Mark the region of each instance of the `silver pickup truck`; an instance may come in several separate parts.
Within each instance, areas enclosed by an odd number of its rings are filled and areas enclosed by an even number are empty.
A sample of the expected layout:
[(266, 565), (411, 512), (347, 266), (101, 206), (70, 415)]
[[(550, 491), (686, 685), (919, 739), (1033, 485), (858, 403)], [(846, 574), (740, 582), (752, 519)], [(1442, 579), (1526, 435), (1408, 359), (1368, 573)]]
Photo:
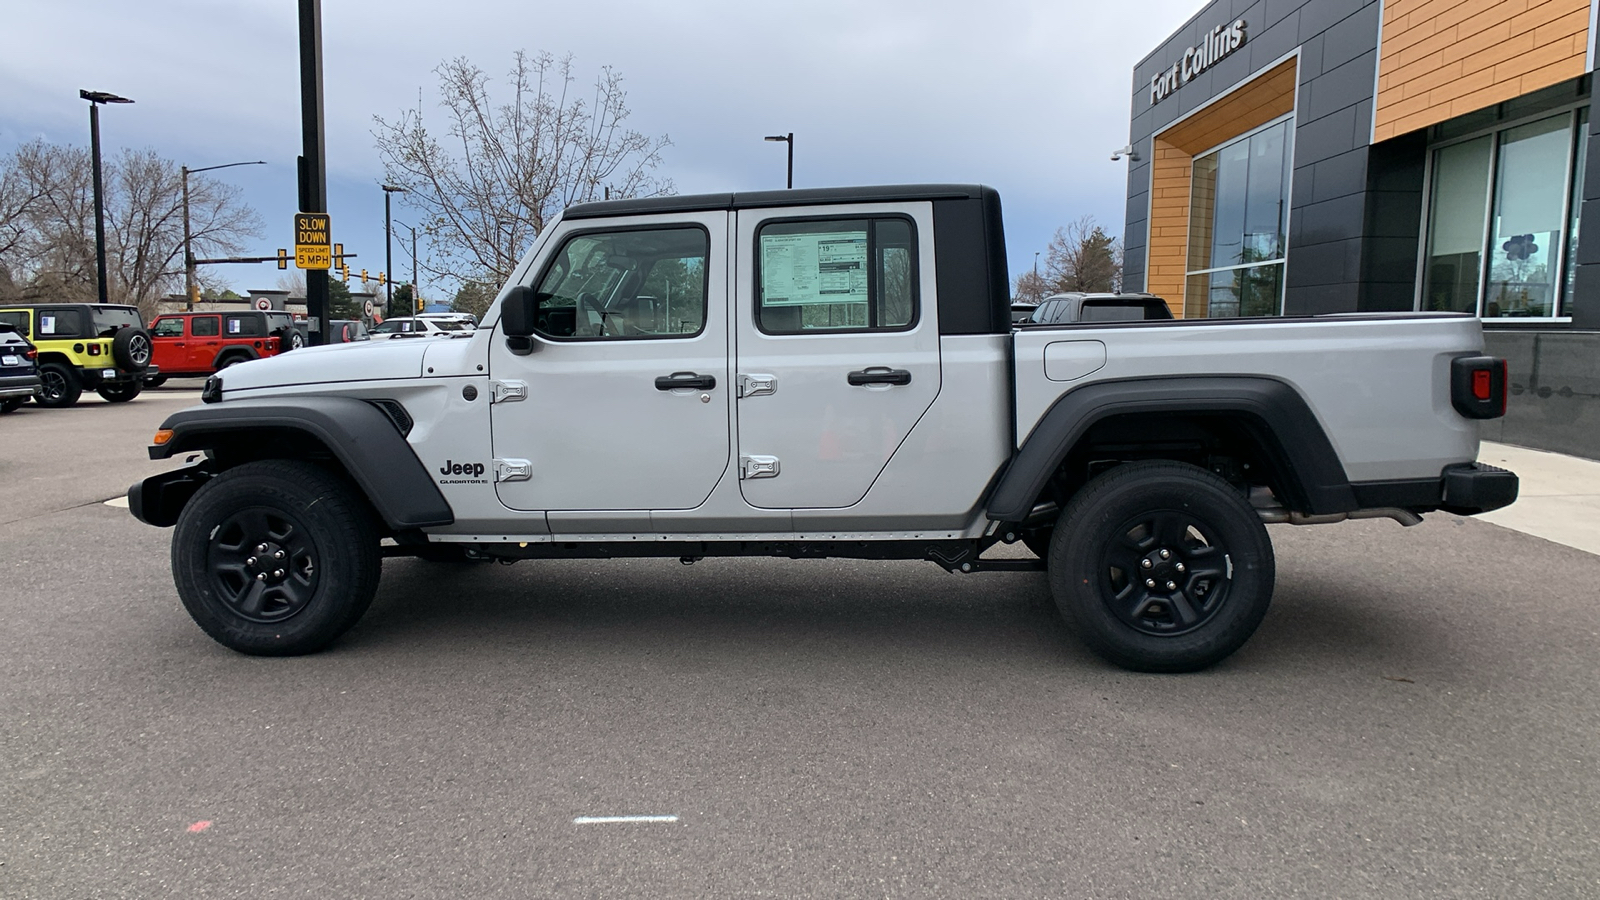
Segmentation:
[[(932, 185), (703, 195), (602, 202), (571, 207), (541, 234), (477, 329), (439, 339), (320, 347), (232, 367), (207, 381), (202, 405), (172, 414), (154, 436), (152, 458), (194, 453), (200, 461), (133, 486), (131, 512), (149, 525), (174, 526), (172, 560), (178, 596), (208, 635), (245, 654), (299, 654), (325, 647), (355, 622), (372, 602), (384, 556), (435, 560), (747, 556), (928, 560), (956, 573), (1040, 568), (1072, 629), (1107, 660), (1136, 670), (1183, 671), (1208, 666), (1243, 645), (1265, 615), (1274, 585), (1274, 555), (1265, 525), (1385, 516), (1412, 525), (1433, 509), (1471, 515), (1513, 502), (1517, 477), (1477, 463), (1477, 420), (1503, 414), (1506, 365), (1482, 354), (1478, 319), (1435, 314), (1115, 322), (1012, 328), (999, 196), (983, 186)], [(1021, 541), (1038, 557), (985, 554), (995, 544)]]

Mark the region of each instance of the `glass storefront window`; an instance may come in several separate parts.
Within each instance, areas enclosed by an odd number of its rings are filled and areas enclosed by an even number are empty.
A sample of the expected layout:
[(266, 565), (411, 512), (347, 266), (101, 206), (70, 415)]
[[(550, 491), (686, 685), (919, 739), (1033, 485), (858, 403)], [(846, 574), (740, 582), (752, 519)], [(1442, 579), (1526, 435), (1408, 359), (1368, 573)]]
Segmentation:
[(1475, 313), (1484, 318), (1553, 318), (1561, 315), (1561, 296), (1570, 292), (1573, 279), (1582, 167), (1586, 151), (1586, 110), (1561, 113), (1435, 149), (1432, 153), (1427, 253), (1421, 304), (1423, 309)]
[(1492, 137), (1486, 136), (1437, 150), (1434, 157), (1433, 196), (1424, 308), (1433, 311), (1473, 312), (1476, 308), (1492, 148)]
[(1279, 314), (1282, 295), (1292, 119), (1284, 119), (1240, 137), (1193, 161), (1185, 313), (1189, 317), (1267, 316)]

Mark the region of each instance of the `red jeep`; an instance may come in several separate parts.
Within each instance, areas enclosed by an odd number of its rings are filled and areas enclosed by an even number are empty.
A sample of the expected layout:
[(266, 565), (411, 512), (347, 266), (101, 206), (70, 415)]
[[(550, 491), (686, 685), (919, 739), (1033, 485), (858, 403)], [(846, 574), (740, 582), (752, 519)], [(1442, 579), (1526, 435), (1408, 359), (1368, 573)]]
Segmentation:
[(301, 346), (303, 340), (286, 311), (251, 311), (234, 312), (193, 312), (162, 314), (153, 321), (150, 329), (159, 375), (146, 381), (152, 386), (159, 386), (169, 376), (205, 376), (236, 363), (277, 354)]

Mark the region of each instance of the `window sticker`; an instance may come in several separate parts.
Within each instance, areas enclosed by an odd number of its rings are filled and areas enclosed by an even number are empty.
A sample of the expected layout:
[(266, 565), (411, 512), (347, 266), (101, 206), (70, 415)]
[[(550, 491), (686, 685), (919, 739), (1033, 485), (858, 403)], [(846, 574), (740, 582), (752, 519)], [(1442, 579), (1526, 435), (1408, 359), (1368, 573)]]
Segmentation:
[(762, 302), (764, 306), (805, 306), (810, 304), (867, 303), (867, 237), (864, 231), (791, 234), (763, 234), (761, 238)]
[(228, 334), (239, 334), (241, 331), (241, 321), (238, 319), (231, 318), (227, 320)]
[(42, 315), (40, 318), (40, 332), (42, 335), (55, 334), (57, 329), (57, 317), (53, 315)]

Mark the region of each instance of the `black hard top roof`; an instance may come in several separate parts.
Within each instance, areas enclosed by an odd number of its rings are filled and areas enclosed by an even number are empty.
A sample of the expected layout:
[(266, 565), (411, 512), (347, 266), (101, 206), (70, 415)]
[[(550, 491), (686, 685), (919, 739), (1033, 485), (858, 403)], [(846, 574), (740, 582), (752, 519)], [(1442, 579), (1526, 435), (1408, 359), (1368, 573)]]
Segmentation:
[(88, 306), (99, 308), (134, 309), (138, 308), (132, 304), (100, 303), (96, 301), (56, 301), (34, 300), (21, 300), (12, 302), (0, 302), (0, 309), (15, 309), (28, 308), (35, 309), (49, 307)]
[(874, 186), (823, 188), (669, 196), (592, 202), (577, 204), (566, 209), (563, 215), (564, 219), (577, 219), (645, 214), (790, 206), (862, 203), (944, 199), (979, 199), (995, 190), (983, 185), (940, 184)]

